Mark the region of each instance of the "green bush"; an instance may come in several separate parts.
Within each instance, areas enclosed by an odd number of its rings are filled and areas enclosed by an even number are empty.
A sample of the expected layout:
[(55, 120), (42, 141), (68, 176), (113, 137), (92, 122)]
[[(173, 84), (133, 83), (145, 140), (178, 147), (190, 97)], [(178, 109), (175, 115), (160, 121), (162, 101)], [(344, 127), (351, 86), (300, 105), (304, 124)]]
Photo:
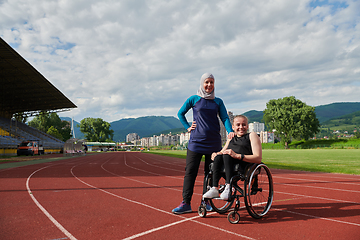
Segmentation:
[[(347, 149), (349, 148), (360, 149), (360, 139), (356, 138), (352, 138), (348, 139), (322, 139), (310, 140), (306, 141), (304, 140), (294, 141), (289, 144), (289, 149), (314, 149), (321, 148), (342, 149)], [(263, 143), (262, 145), (262, 149), (284, 149), (285, 147), (283, 143)]]
[(289, 148), (292, 149), (304, 149), (325, 148), (341, 149), (348, 148), (356, 148), (356, 149), (360, 148), (360, 139), (352, 138), (350, 139), (320, 139), (304, 141), (304, 140), (299, 141), (295, 141), (290, 144), (289, 143)]

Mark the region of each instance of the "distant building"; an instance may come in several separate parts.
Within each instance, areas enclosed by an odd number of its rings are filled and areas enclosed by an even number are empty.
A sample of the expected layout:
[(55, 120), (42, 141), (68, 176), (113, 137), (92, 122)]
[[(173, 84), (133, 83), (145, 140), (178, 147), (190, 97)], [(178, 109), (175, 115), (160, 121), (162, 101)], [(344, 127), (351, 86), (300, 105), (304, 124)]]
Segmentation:
[(149, 142), (150, 146), (157, 146), (157, 136), (155, 135), (152, 136), (154, 137), (150, 137)]
[(274, 139), (274, 134), (273, 132), (261, 131), (259, 135), (261, 143), (274, 143), (275, 137)]
[(149, 140), (150, 142), (150, 138), (148, 137), (144, 138), (141, 138), (141, 145), (145, 147), (150, 147)]
[(248, 131), (250, 132), (254, 132), (259, 133), (265, 131), (265, 127), (264, 123), (254, 122), (253, 123), (249, 123), (249, 129)]
[(184, 132), (186, 133), (181, 133), (179, 139), (179, 141), (180, 145), (184, 145), (185, 143), (189, 142), (190, 138), (190, 133), (188, 132)]
[(249, 123), (249, 127), (248, 132), (256, 132), (260, 138), (261, 143), (274, 143), (275, 138), (274, 137), (274, 133), (272, 132), (265, 131), (265, 125), (264, 123), (254, 122), (253, 123)]
[(139, 140), (140, 138), (138, 134), (136, 133), (131, 133), (127, 134), (126, 138), (126, 142), (132, 142), (136, 140)]
[(165, 146), (176, 145), (178, 142), (178, 137), (175, 135), (171, 135), (171, 133), (167, 134), (161, 134), (161, 135), (156, 137), (157, 139), (157, 144), (155, 145), (160, 146), (160, 145)]

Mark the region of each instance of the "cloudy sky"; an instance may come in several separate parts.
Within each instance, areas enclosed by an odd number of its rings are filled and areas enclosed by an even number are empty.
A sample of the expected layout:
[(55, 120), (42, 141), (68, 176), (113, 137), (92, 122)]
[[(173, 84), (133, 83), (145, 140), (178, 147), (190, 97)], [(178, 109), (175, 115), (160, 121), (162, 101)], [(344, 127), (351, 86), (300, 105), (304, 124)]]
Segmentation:
[(0, 36), (29, 62), (79, 108), (59, 114), (79, 121), (86, 117), (101, 118), (109, 122), (124, 118), (146, 116), (175, 116), (186, 99), (197, 92), (201, 75), (209, 71), (215, 76), (215, 94), (223, 99), (228, 110), (238, 114), (251, 110), (265, 110), (267, 101), (288, 96), (293, 96), (311, 106), (316, 106), (339, 102), (360, 102), (360, 1), (352, 0), (339, 1), (327, 0), (258, 0), (254, 1), (240, 0), (145, 0), (0, 0)]

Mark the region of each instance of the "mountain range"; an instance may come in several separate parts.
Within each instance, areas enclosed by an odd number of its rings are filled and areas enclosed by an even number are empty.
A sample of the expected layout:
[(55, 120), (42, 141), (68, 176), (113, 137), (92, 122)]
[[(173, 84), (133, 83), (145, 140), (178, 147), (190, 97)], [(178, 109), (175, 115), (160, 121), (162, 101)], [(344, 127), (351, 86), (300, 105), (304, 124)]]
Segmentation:
[(166, 130), (180, 128), (184, 128), (180, 122), (177, 118), (173, 117), (165, 116), (147, 116), (145, 117), (134, 118), (122, 119), (117, 121), (111, 122), (111, 129), (114, 130), (114, 140), (124, 141), (128, 133), (137, 133), (141, 137), (146, 137), (154, 135)]
[[(159, 135), (162, 133), (167, 133), (171, 132), (175, 134), (185, 131), (178, 118), (167, 116), (145, 116), (145, 117), (121, 119), (121, 120), (110, 122), (112, 131), (114, 129), (114, 136), (113, 140), (117, 142), (124, 142), (128, 133), (136, 133), (141, 137), (148, 137), (154, 135)], [(322, 105), (315, 107), (315, 111), (316, 115), (319, 120), (321, 125), (334, 126), (339, 123), (351, 126), (360, 126), (360, 102), (343, 102), (341, 103), (334, 103), (326, 105)], [(263, 111), (252, 110), (241, 114), (248, 117), (250, 122), (263, 122)], [(75, 137), (79, 139), (84, 138), (84, 134), (80, 132), (79, 122), (74, 121)], [(71, 118), (65, 117), (61, 117), (62, 120), (71, 121)]]
[[(335, 119), (341, 117), (345, 115), (354, 113), (355, 112), (360, 111), (360, 102), (342, 102), (340, 103), (334, 103), (326, 105), (322, 105), (315, 107), (315, 112), (318, 119), (320, 123), (321, 124), (332, 119)], [(249, 122), (263, 122), (263, 111), (260, 111), (252, 110), (244, 113), (242, 114), (246, 116), (249, 118)]]

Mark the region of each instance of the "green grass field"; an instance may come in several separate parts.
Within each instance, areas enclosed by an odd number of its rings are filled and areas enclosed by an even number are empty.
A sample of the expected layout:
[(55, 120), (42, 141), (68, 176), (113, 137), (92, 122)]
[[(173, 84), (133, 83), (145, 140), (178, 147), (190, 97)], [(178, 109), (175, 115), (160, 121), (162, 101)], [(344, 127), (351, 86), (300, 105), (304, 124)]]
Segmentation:
[[(311, 149), (273, 150), (265, 149), (263, 152), (263, 162), (271, 168), (280, 169), (285, 169), (318, 172), (339, 173), (360, 175), (360, 149)], [(157, 154), (181, 158), (186, 158), (186, 151), (172, 150), (157, 151), (150, 151), (149, 153)]]

